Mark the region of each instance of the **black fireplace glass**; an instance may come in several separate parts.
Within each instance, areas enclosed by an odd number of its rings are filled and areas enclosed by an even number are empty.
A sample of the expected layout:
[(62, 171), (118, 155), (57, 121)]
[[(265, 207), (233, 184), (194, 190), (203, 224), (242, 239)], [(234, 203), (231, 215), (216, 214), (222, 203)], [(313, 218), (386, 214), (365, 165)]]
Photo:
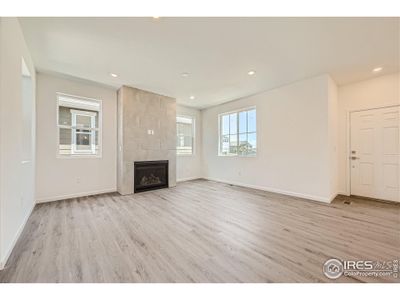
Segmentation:
[(159, 161), (142, 161), (134, 162), (134, 191), (135, 193), (168, 187), (168, 160), (161, 160)]

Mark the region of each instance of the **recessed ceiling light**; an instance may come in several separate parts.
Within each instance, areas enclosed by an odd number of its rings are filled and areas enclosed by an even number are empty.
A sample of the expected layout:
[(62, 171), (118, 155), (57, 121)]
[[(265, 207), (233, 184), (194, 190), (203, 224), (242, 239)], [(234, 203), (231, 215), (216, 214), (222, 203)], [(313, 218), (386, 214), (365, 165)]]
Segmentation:
[(189, 98), (192, 100), (196, 99), (195, 98), (195, 96), (190, 96)]
[(154, 19), (159, 19), (161, 17), (157, 16), (153, 16)]
[(253, 70), (251, 70), (248, 72), (248, 76), (249, 74), (250, 76), (255, 74), (256, 72)]
[(378, 68), (374, 68), (373, 71), (374, 72), (376, 73), (381, 71), (384, 69), (381, 67), (376, 67)]
[(188, 77), (189, 75), (189, 73), (185, 72), (181, 73), (181, 76), (184, 77)]
[(115, 78), (119, 76), (118, 75), (114, 73), (110, 73), (110, 77), (111, 76)]

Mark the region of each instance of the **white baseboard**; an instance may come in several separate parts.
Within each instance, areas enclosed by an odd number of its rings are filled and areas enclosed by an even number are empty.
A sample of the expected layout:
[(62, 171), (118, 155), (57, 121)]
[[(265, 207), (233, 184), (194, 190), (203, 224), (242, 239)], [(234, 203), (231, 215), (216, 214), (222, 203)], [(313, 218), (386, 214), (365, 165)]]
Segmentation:
[(15, 236), (9, 249), (8, 249), (4, 258), (0, 259), (0, 270), (3, 270), (19, 238), (33, 210), (35, 206), (35, 204), (34, 202), (32, 206), (29, 210), (29, 211), (25, 217)]
[(187, 177), (189, 178), (185, 178), (177, 179), (177, 183), (182, 182), (193, 180), (200, 179), (203, 177)]
[(336, 193), (334, 196), (328, 197), (324, 197), (301, 193), (283, 190), (269, 187), (261, 186), (254, 185), (237, 182), (218, 179), (217, 178), (205, 177), (204, 179), (215, 181), (228, 184), (255, 189), (286, 195), (305, 199), (317, 201), (327, 203), (331, 203), (331, 201), (336, 197)]
[(49, 197), (45, 198), (40, 198), (36, 200), (36, 203), (43, 203), (56, 201), (68, 199), (72, 198), (89, 196), (107, 193), (117, 192), (116, 188), (114, 188), (112, 189), (100, 190), (71, 194), (56, 196)]
[(330, 199), (329, 203), (331, 203), (339, 194), (340, 193), (336, 193), (332, 195), (329, 199)]
[(341, 194), (339, 195), (350, 196), (350, 193), (346, 191), (338, 191), (338, 195)]

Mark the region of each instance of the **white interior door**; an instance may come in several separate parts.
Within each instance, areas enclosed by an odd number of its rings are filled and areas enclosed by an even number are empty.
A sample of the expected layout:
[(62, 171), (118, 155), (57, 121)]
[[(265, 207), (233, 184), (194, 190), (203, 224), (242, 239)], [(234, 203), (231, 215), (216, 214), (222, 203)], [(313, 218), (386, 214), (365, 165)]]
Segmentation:
[(351, 194), (361, 196), (400, 202), (400, 129), (400, 111), (399, 106), (384, 108), (374, 109), (351, 113), (350, 159), (351, 177)]

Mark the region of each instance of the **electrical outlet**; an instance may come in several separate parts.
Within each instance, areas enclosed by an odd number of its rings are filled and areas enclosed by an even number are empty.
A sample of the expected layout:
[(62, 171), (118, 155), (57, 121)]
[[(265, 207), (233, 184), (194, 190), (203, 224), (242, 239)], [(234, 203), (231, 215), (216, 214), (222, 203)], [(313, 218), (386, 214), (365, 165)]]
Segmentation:
[(81, 179), (79, 178), (80, 177), (76, 178), (76, 183), (79, 184), (81, 183)]

